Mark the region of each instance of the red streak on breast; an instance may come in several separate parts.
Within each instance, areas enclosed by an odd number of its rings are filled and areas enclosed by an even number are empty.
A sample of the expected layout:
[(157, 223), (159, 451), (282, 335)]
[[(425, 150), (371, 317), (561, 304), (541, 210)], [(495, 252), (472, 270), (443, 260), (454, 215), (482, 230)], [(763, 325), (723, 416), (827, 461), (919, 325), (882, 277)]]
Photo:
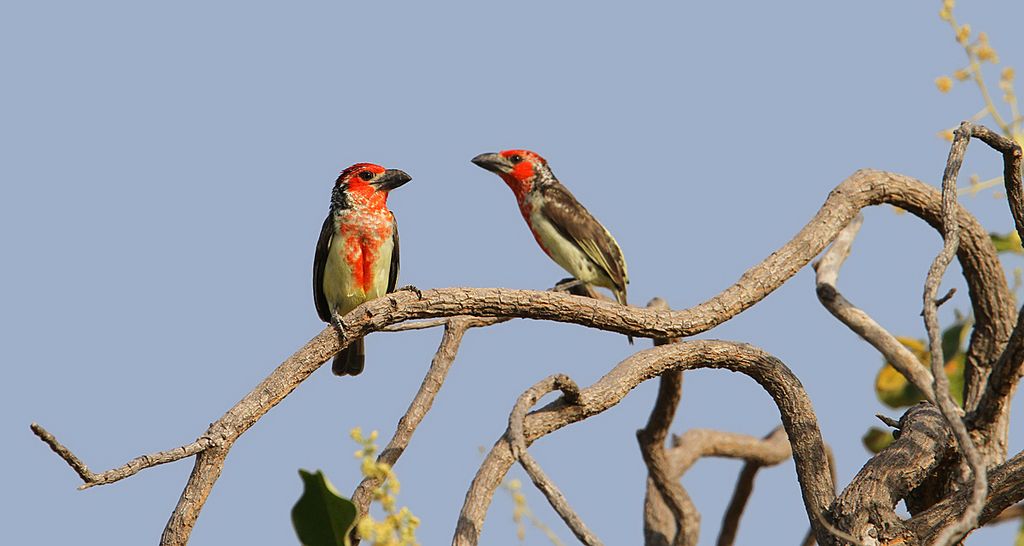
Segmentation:
[(385, 206), (373, 211), (367, 211), (356, 214), (354, 221), (345, 223), (340, 226), (339, 234), (344, 238), (344, 255), (345, 263), (349, 266), (354, 282), (365, 294), (373, 291), (374, 274), (380, 255), (381, 246), (392, 237), (392, 225), (391, 214)]

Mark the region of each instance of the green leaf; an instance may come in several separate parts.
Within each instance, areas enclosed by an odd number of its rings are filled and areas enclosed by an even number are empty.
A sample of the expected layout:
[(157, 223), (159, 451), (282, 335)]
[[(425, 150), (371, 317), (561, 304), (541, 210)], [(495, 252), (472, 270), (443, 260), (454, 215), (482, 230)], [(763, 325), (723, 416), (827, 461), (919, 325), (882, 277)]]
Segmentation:
[(964, 343), (966, 339), (970, 324), (965, 320), (959, 320), (942, 332), (942, 346), (944, 358), (947, 362), (963, 352)]
[(1024, 546), (1024, 517), (1021, 520), (1021, 525), (1016, 538), (1015, 542), (1015, 546)]
[(955, 402), (962, 407), (963, 405), (964, 373), (966, 356), (962, 351), (946, 362), (944, 369), (949, 382), (950, 393)]
[(299, 473), (304, 483), (304, 492), (293, 508), (291, 514), (293, 525), (300, 541), (305, 546), (350, 546), (348, 536), (355, 523), (357, 512), (356, 506), (348, 499), (341, 496), (320, 470), (313, 473), (300, 469)]
[(870, 427), (868, 431), (863, 435), (862, 442), (867, 449), (873, 453), (877, 454), (891, 444), (895, 440), (891, 431), (875, 427)]
[[(876, 377), (875, 386), (876, 394), (880, 401), (892, 408), (899, 408), (913, 405), (924, 398), (922, 393), (907, 381), (905, 377), (888, 363), (885, 363)], [(927, 367), (929, 358), (927, 348), (922, 340), (904, 337), (896, 338), (915, 355), (921, 365)]]
[[(946, 362), (944, 368), (949, 381), (951, 395), (958, 405), (963, 406), (964, 368), (966, 356), (962, 349), (971, 325), (969, 321), (960, 320), (943, 332), (942, 339)], [(876, 395), (881, 402), (894, 409), (911, 406), (924, 399), (923, 394), (906, 380), (907, 379), (886, 361), (876, 377), (875, 385)], [(903, 337), (896, 338), (915, 355), (922, 366), (930, 371), (930, 355), (923, 340)]]
[(989, 235), (998, 253), (1009, 253), (1024, 254), (1024, 248), (1021, 243), (1020, 235), (1014, 230), (1006, 234), (990, 233)]

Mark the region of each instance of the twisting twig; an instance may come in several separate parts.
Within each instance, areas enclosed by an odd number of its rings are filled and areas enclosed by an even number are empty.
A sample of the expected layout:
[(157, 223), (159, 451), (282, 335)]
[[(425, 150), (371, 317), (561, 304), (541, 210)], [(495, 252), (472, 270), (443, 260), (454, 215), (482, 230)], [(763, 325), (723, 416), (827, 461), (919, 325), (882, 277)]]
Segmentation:
[[(645, 544), (651, 545), (686, 544), (696, 544), (699, 533), (700, 515), (688, 494), (678, 481), (679, 476), (672, 472), (665, 450), (665, 442), (681, 397), (682, 371), (672, 370), (660, 376), (658, 394), (645, 428), (637, 431), (637, 438), (648, 472), (644, 505), (644, 528)], [(660, 298), (654, 298), (646, 305), (649, 310), (670, 310), (668, 303)], [(678, 341), (674, 338), (661, 338), (653, 341), (655, 347)]]
[(89, 470), (87, 465), (83, 462), (40, 425), (33, 423), (30, 427), (32, 431), (75, 470), (84, 483), (77, 489), (82, 490), (95, 486), (108, 484), (131, 476), (146, 468), (175, 461), (192, 456), (214, 445), (213, 439), (205, 436), (192, 443), (168, 450), (141, 456), (133, 459), (120, 467), (97, 474)]
[(589, 546), (602, 546), (602, 542), (593, 534), (571, 507), (562, 493), (527, 451), (527, 445), (523, 432), (523, 425), (528, 411), (543, 395), (561, 389), (565, 403), (572, 404), (579, 402), (579, 387), (565, 374), (556, 374), (542, 380), (531, 387), (519, 397), (510, 415), (507, 434), (513, 455), (520, 463), (535, 485), (545, 496), (552, 507), (580, 541)]
[(701, 457), (717, 457), (758, 461), (763, 466), (771, 466), (782, 462), (792, 456), (787, 437), (774, 438), (770, 441), (750, 435), (717, 430), (699, 428), (686, 430), (682, 435), (673, 435), (672, 446), (667, 452), (671, 462), (673, 475), (681, 478)]
[[(662, 346), (639, 352), (621, 363), (591, 386), (581, 390), (578, 403), (557, 400), (529, 414), (524, 421), (523, 433), (527, 445), (541, 437), (570, 424), (598, 414), (615, 405), (639, 384), (674, 369), (721, 368), (749, 375), (765, 389), (776, 403), (793, 450), (802, 495), (810, 523), (824, 536), (814, 515), (823, 511), (834, 498), (833, 486), (820, 432), (813, 409), (799, 381), (783, 363), (760, 350), (745, 344), (708, 340), (695, 340)], [(471, 485), (459, 517), (453, 546), (477, 545), (485, 514), (495, 491), (514, 462), (510, 441), (506, 435), (497, 441), (486, 457)]]
[(913, 353), (866, 313), (855, 306), (839, 293), (836, 286), (840, 269), (850, 252), (853, 241), (862, 224), (863, 216), (859, 215), (841, 231), (821, 260), (815, 264), (816, 274), (816, 292), (819, 300), (833, 315), (880, 352), (884, 358), (930, 401), (934, 401), (934, 393), (930, 375)]
[[(408, 445), (415, 431), (430, 409), (437, 394), (441, 388), (455, 359), (465, 332), (480, 322), (472, 317), (454, 317), (446, 320), (444, 334), (420, 387), (410, 404), (406, 412), (401, 418), (391, 439), (378, 456), (377, 462), (394, 466)], [(372, 499), (373, 493), (381, 484), (381, 478), (365, 477), (356, 488), (351, 499), (356, 505), (359, 514), (366, 514)], [(354, 537), (353, 543), (358, 543), (358, 539)]]
[[(661, 375), (656, 401), (645, 428), (638, 430), (636, 435), (644, 461), (648, 470), (648, 489), (645, 501), (645, 514), (651, 511), (655, 493), (667, 505), (674, 519), (671, 529), (658, 529), (652, 528), (653, 521), (645, 517), (645, 534), (649, 539), (660, 540), (671, 539), (674, 546), (688, 546), (696, 544), (699, 535), (700, 515), (688, 494), (671, 471), (671, 466), (665, 451), (665, 441), (681, 396), (682, 372), (678, 370), (670, 370)], [(656, 534), (664, 537), (655, 539), (650, 534)]]
[[(985, 438), (995, 446), (997, 461), (1006, 455), (1010, 401), (1024, 373), (1024, 312), (1020, 312), (1005, 349), (993, 366), (976, 405), (967, 404), (967, 408), (975, 410), (968, 421), (976, 433), (975, 438)], [(1018, 235), (1024, 235), (1024, 189), (1022, 185), (1022, 149), (1018, 143), (982, 126), (972, 126), (972, 136), (978, 138), (1003, 155), (1003, 179), (1010, 210)], [(972, 402), (974, 392), (966, 398)]]
[(759, 470), (764, 466), (778, 463), (788, 458), (790, 453), (789, 445), (785, 430), (781, 427), (777, 427), (761, 440), (766, 444), (777, 446), (777, 453), (785, 453), (783, 457), (774, 459), (754, 458), (747, 458), (738, 478), (734, 491), (722, 520), (721, 528), (717, 542), (717, 546), (730, 546), (734, 543), (740, 520), (753, 489), (754, 478)]
[(1004, 136), (981, 125), (971, 125), (971, 136), (979, 139), (1003, 155), (1004, 170), (1003, 175), (1004, 185), (1008, 202), (1017, 232), (1024, 239), (1024, 188), (1022, 188), (1022, 150), (1020, 145), (1012, 139)]
[(926, 278), (923, 298), (925, 322), (928, 335), (934, 389), (938, 406), (956, 437), (960, 449), (973, 473), (973, 489), (972, 500), (962, 515), (939, 535), (937, 545), (956, 544), (971, 530), (977, 526), (978, 517), (984, 505), (987, 488), (986, 467), (961, 418), (961, 410), (953, 400), (949, 390), (949, 382), (945, 374), (941, 335), (937, 313), (936, 296), (945, 271), (956, 253), (959, 244), (960, 230), (956, 186), (956, 180), (966, 149), (971, 137), (971, 123), (964, 121), (956, 131), (944, 174), (942, 183), (943, 249), (934, 260)]

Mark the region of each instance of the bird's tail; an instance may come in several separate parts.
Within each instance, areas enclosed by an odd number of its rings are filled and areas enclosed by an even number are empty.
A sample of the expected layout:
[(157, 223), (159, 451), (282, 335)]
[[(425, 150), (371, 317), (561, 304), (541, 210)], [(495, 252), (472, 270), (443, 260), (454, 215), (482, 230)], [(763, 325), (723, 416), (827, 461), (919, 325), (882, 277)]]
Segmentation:
[[(617, 300), (619, 304), (624, 306), (628, 306), (627, 297), (626, 291), (624, 287), (622, 289), (618, 289), (614, 290), (615, 295)], [(631, 335), (627, 335), (627, 338), (630, 345), (634, 344), (634, 340)]]
[(365, 362), (365, 352), (363, 339), (359, 339), (337, 354), (332, 361), (332, 371), (335, 375), (342, 376), (348, 375), (355, 376), (360, 374), (363, 370)]

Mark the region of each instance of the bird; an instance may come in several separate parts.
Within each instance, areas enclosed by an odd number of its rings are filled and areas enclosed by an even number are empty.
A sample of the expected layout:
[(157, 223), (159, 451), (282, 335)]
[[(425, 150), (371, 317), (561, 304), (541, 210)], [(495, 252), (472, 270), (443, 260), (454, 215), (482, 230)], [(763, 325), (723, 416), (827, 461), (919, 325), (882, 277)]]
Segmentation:
[(545, 159), (535, 152), (521, 149), (512, 149), (494, 153), (483, 153), (473, 158), (471, 163), (499, 175), (513, 192), (522, 215), (539, 246), (555, 262), (580, 282), (611, 289), (620, 305), (627, 305), (627, 286), (629, 282), (626, 263), (620, 247), (612, 235), (557, 179)]
[[(339, 328), (338, 319), (361, 304), (394, 291), (399, 273), (399, 237), (396, 218), (386, 205), (389, 192), (409, 182), (412, 177), (401, 170), (384, 168), (372, 163), (357, 163), (342, 171), (336, 180), (332, 191), (329, 211), (324, 221), (316, 247), (313, 265), (313, 293), (315, 306), (320, 319)], [(358, 375), (364, 369), (365, 357), (363, 340), (359, 339), (338, 353), (333, 359), (332, 370), (335, 375)]]

